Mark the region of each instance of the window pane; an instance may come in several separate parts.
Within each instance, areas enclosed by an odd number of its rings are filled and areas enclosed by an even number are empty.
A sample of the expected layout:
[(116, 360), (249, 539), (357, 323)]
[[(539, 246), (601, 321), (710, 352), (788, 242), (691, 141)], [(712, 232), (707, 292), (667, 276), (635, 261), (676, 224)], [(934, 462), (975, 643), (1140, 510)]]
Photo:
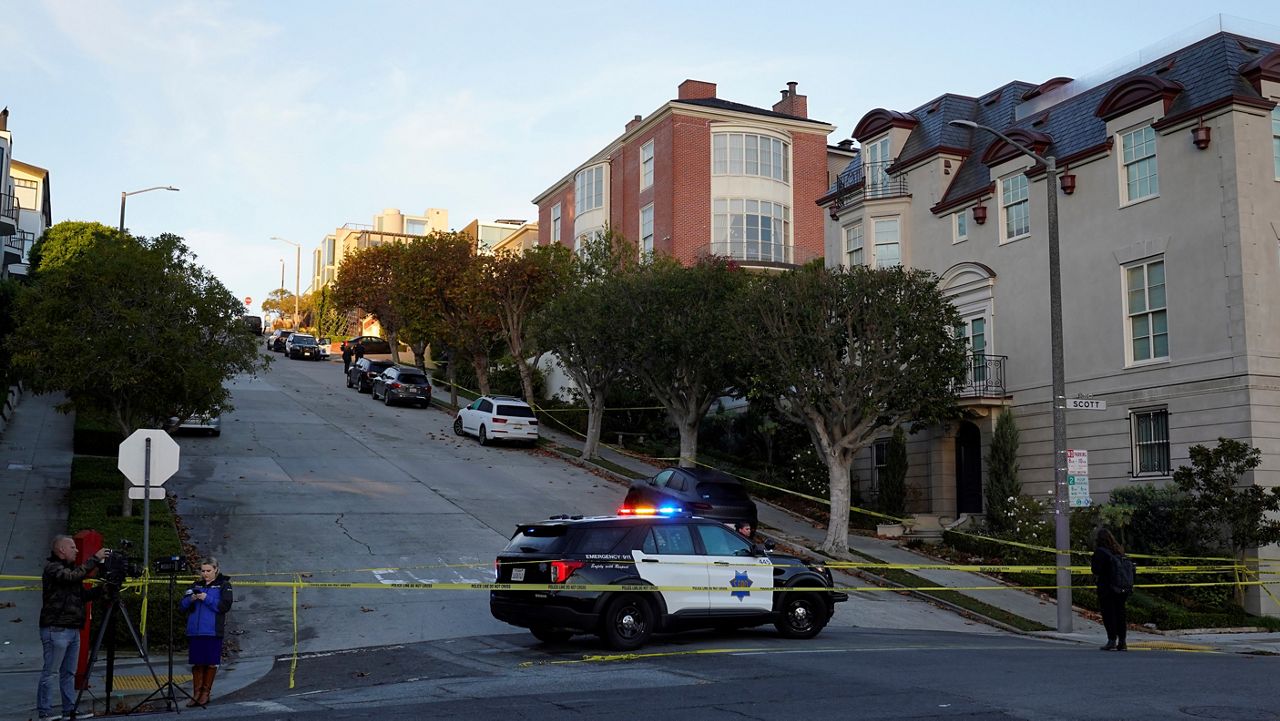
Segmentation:
[(740, 134), (731, 134), (728, 136), (729, 142), (729, 174), (737, 175), (742, 174), (743, 170), (742, 156), (743, 146), (743, 136)]
[(713, 136), (713, 173), (718, 174), (723, 174), (727, 172), (727, 136), (724, 134), (717, 134)]
[(745, 173), (749, 175), (759, 175), (759, 154), (758, 150), (759, 136), (751, 135), (746, 135), (744, 139), (745, 141)]

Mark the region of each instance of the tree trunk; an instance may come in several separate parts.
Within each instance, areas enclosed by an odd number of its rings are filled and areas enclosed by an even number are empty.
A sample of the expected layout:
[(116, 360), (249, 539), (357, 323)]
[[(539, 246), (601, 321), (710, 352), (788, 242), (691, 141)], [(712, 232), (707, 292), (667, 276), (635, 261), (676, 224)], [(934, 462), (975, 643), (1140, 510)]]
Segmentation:
[(680, 456), (678, 466), (686, 468), (692, 468), (696, 466), (699, 423), (697, 416), (687, 417), (676, 422), (680, 437)]
[(450, 405), (456, 409), (458, 406), (458, 401), (456, 381), (456, 368), (454, 362), (456, 358), (456, 351), (450, 349), (447, 354), (446, 378), (449, 386), (450, 398)]
[(477, 381), (478, 389), (481, 395), (491, 395), (491, 390), (489, 380), (488, 358), (487, 354), (474, 354), (472, 357), (472, 363), (475, 373)]
[(852, 458), (850, 454), (839, 454), (828, 452), (826, 459), (829, 473), (830, 499), (830, 518), (826, 538), (818, 549), (832, 555), (841, 556), (848, 553), (848, 528), (850, 501), (850, 469)]
[(517, 366), (526, 403), (535, 408), (537, 399), (534, 396), (532, 365), (518, 354), (513, 356), (515, 362)]
[(398, 333), (395, 329), (389, 329), (387, 333), (388, 337), (388, 341), (390, 348), (391, 361), (398, 366), (400, 365), (400, 361), (398, 347), (399, 344), (397, 339)]
[(598, 458), (599, 443), (602, 427), (602, 422), (605, 403), (605, 394), (603, 390), (594, 389), (587, 395), (588, 409), (588, 426), (582, 456), (584, 460)]
[(132, 499), (129, 498), (128, 494), (128, 490), (132, 487), (132, 483), (126, 479), (123, 491), (123, 501), (121, 509), (121, 517), (132, 517)]

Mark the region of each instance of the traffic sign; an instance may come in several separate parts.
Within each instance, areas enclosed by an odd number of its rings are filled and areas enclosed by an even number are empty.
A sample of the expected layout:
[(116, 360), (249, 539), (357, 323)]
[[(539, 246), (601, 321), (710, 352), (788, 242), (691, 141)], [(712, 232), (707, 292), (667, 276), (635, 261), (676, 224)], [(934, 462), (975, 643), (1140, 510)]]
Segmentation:
[(1066, 452), (1067, 472), (1069, 475), (1088, 476), (1088, 450), (1069, 449)]
[(1079, 410), (1106, 410), (1107, 406), (1105, 401), (1079, 398), (1067, 399), (1066, 409)]
[(252, 304), (252, 298), (247, 296), (244, 298), (244, 302), (246, 306), (251, 306)]
[(134, 486), (143, 486), (147, 484), (146, 472), (147, 460), (147, 440), (150, 439), (150, 452), (149, 485), (155, 488), (162, 486), (178, 469), (180, 450), (178, 444), (164, 431), (153, 429), (139, 429), (119, 445), (118, 468)]
[(1092, 505), (1091, 495), (1089, 489), (1089, 480), (1087, 475), (1068, 475), (1067, 479), (1069, 492), (1068, 495), (1070, 507), (1088, 507)]
[[(139, 486), (134, 486), (127, 489), (128, 498), (135, 500), (143, 500), (148, 488)], [(150, 496), (150, 500), (164, 500), (166, 495), (163, 487), (157, 486), (149, 486)]]

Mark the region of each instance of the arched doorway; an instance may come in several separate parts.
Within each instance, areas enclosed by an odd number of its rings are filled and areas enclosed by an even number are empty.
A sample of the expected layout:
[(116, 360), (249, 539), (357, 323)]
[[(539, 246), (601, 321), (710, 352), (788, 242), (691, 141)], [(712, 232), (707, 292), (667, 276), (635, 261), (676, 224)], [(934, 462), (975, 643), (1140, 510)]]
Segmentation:
[(981, 449), (981, 433), (975, 424), (966, 421), (960, 423), (955, 442), (955, 461), (957, 513), (981, 514), (983, 510)]

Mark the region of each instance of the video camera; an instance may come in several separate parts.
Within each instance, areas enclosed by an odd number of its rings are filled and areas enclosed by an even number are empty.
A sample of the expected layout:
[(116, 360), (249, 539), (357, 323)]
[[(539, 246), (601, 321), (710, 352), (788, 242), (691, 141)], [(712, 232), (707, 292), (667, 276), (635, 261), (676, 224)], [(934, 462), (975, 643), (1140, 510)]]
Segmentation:
[(107, 555), (103, 560), (101, 565), (100, 576), (103, 582), (110, 586), (119, 587), (128, 579), (143, 575), (144, 569), (139, 561), (129, 556), (127, 552), (132, 546), (132, 542), (122, 538), (117, 549), (109, 549)]

